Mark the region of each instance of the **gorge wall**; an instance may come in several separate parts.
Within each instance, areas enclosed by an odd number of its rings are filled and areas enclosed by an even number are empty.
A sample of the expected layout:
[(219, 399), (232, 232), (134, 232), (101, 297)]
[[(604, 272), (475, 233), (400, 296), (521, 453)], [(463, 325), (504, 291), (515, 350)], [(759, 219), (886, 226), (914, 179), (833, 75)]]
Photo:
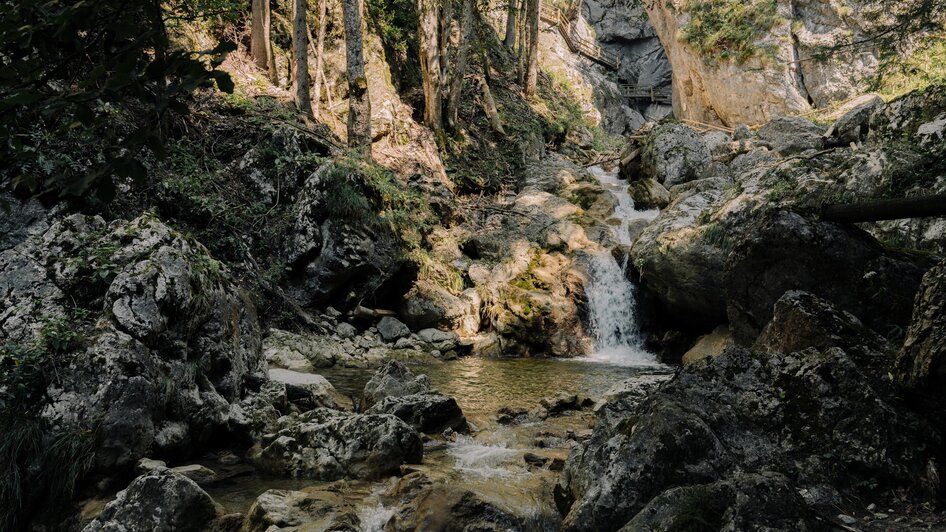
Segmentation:
[(866, 90), (866, 82), (879, 68), (879, 51), (870, 45), (841, 49), (823, 60), (816, 59), (818, 52), (849, 41), (857, 42), (870, 32), (870, 27), (880, 8), (875, 2), (856, 0), (825, 2), (809, 0), (777, 0), (745, 4), (729, 0), (710, 4), (701, 0), (647, 0), (642, 5), (666, 52), (673, 70), (674, 113), (678, 118), (725, 124), (731, 126), (741, 123), (760, 124), (780, 115), (797, 114), (851, 97)]

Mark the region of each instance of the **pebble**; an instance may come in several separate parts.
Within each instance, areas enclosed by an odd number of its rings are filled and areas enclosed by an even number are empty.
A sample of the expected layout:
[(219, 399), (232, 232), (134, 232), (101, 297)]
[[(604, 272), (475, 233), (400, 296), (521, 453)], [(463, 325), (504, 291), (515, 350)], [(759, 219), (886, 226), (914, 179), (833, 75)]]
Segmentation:
[(839, 514), (837, 517), (841, 522), (847, 525), (852, 525), (856, 523), (857, 521), (854, 517), (847, 515), (843, 514)]

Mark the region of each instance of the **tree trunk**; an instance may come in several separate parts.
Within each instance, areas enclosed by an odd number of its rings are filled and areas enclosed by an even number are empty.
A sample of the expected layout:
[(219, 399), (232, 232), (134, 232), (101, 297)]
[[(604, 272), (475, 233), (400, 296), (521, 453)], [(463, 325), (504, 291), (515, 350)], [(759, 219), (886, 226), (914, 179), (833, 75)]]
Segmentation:
[(455, 23), (453, 11), (453, 4), (454, 0), (442, 0), (442, 5), (440, 19), (440, 54), (441, 76), (442, 82), (446, 85), (449, 67), (449, 61), (450, 43)]
[(472, 38), (474, 11), (474, 0), (463, 0), (460, 41), (458, 46), (456, 62), (451, 79), (446, 110), (446, 121), (449, 128), (453, 130), (457, 128), (458, 108), (462, 93), (464, 78), (466, 74), (469, 50)]
[(277, 78), (270, 34), (271, 21), (270, 0), (252, 0), (251, 42), (251, 56), (256, 66), (262, 70), (266, 71), (271, 81), (276, 82)]
[(510, 50), (515, 50), (517, 29), (517, 10), (516, 6), (517, 0), (509, 0), (507, 6), (507, 17), (504, 42), (505, 46)]
[(371, 106), (368, 93), (368, 87), (365, 71), (363, 52), (363, 27), (362, 18), (363, 4), (362, 0), (344, 0), (343, 4), (345, 32), (347, 71), (349, 90), (348, 145), (366, 155), (370, 156), (371, 142)]
[(485, 77), (479, 77), (478, 80), (482, 94), (484, 109), (490, 121), (491, 126), (494, 131), (502, 135), (506, 135), (497, 109), (488, 84)]
[(527, 50), (526, 64), (524, 86), (524, 93), (526, 97), (530, 97), (534, 95), (536, 91), (538, 68), (538, 32), (539, 4), (540, 0), (529, 0), (529, 11), (527, 15), (529, 40)]
[(418, 31), (422, 80), (425, 103), (424, 121), (426, 125), (436, 131), (442, 129), (442, 110), (440, 48), (438, 28), (438, 11), (434, 0), (416, 0), (417, 13), (419, 26)]
[(846, 223), (877, 222), (875, 221), (942, 216), (946, 216), (946, 195), (932, 195), (926, 196), (878, 200), (849, 204), (828, 205), (822, 209), (822, 220)]
[(318, 115), (321, 97), (321, 88), (324, 82), (324, 71), (323, 60), (326, 18), (326, 0), (318, 0), (319, 4), (318, 29), (318, 33), (316, 41), (315, 58), (315, 72), (316, 78), (315, 82), (313, 99), (315, 107), (315, 115)]
[(518, 81), (520, 85), (524, 85), (525, 79), (527, 50), (528, 46), (528, 30), (527, 18), (528, 8), (530, 0), (520, 0), (517, 20), (518, 42), (518, 47), (517, 51), (518, 59)]
[(309, 87), (310, 80), (308, 66), (308, 45), (307, 10), (307, 0), (294, 0), (293, 33), (293, 52), (295, 67), (294, 83), (295, 103), (300, 112), (308, 116), (313, 116)]

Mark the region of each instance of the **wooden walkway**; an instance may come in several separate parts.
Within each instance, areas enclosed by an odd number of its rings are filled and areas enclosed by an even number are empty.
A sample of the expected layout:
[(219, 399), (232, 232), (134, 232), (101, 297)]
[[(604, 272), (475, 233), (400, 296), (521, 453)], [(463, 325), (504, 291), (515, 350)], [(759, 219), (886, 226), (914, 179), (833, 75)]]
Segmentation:
[[(540, 8), (540, 19), (556, 27), (572, 53), (580, 54), (612, 70), (617, 70), (620, 65), (620, 58), (616, 55), (605, 50), (592, 41), (579, 36), (568, 17), (557, 8), (541, 3)], [(619, 88), (624, 98), (636, 100), (649, 100), (653, 103), (672, 105), (672, 92), (670, 88), (660, 88), (649, 86), (629, 84), (619, 84)]]

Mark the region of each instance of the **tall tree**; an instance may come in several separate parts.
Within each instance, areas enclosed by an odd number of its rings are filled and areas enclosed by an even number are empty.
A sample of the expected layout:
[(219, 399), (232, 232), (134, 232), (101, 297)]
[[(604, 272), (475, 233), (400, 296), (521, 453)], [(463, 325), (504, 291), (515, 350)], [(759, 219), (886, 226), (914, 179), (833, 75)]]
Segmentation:
[(345, 32), (347, 71), (349, 90), (348, 145), (366, 155), (370, 155), (371, 143), (371, 107), (365, 70), (363, 51), (363, 24), (362, 20), (363, 0), (343, 0), (343, 13)]
[(463, 0), (460, 41), (459, 43), (448, 94), (446, 112), (446, 121), (449, 129), (455, 129), (457, 125), (458, 109), (467, 68), (469, 50), (471, 42), (474, 19), (474, 0)]
[(435, 130), (442, 130), (442, 93), (441, 58), (438, 25), (438, 12), (436, 0), (416, 0), (416, 6), (418, 18), (418, 32), (423, 91), (425, 100), (424, 121), (427, 126)]
[(504, 43), (507, 48), (514, 51), (516, 45), (517, 23), (517, 0), (508, 0), (507, 7), (507, 18), (506, 22)]
[(252, 0), (251, 40), (251, 56), (257, 67), (267, 72), (273, 82), (277, 81), (277, 76), (271, 40), (271, 13), (270, 0)]
[(293, 54), (295, 71), (294, 82), (295, 103), (300, 112), (309, 116), (313, 116), (309, 87), (308, 53), (307, 0), (294, 0), (293, 32), (292, 37)]
[(524, 94), (528, 97), (534, 96), (536, 90), (538, 69), (538, 26), (539, 18), (540, 0), (527, 0), (528, 10), (526, 14), (528, 43), (524, 48), (524, 59), (523, 78)]
[(323, 58), (326, 18), (326, 0), (318, 0), (319, 10), (318, 25), (318, 32), (315, 49), (315, 75), (316, 75), (313, 98), (315, 107), (315, 114), (318, 115), (321, 97), (321, 88), (324, 81), (324, 73)]

